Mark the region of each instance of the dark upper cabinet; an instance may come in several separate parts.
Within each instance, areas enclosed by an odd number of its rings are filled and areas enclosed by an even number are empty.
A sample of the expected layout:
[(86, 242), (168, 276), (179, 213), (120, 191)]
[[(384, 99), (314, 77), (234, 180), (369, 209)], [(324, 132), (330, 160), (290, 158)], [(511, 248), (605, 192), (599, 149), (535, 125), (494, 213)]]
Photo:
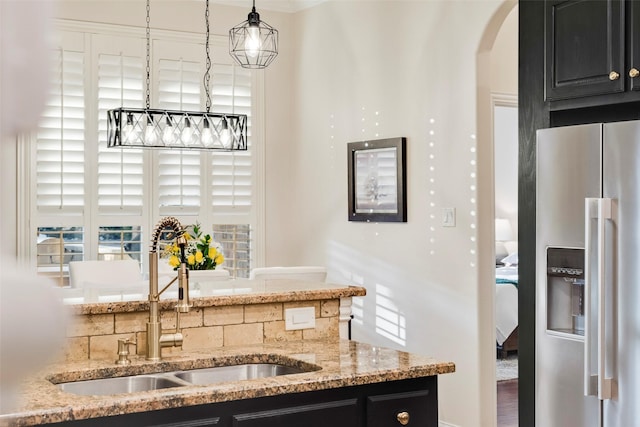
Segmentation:
[(620, 0), (558, 0), (545, 2), (545, 101), (552, 101), (624, 92), (626, 79), (625, 64), (625, 2)]
[(630, 84), (629, 89), (633, 91), (640, 91), (640, 2), (635, 0), (626, 2), (627, 18), (627, 35), (626, 39), (627, 51), (627, 63), (628, 75), (630, 79)]
[(551, 110), (591, 107), (640, 101), (640, 0), (552, 0), (545, 2), (545, 55), (545, 101), (549, 101)]

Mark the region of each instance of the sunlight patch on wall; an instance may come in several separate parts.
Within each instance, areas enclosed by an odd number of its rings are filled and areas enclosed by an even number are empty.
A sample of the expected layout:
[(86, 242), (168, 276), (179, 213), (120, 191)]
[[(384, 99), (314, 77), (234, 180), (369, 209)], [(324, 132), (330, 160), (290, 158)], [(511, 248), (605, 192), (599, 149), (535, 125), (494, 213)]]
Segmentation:
[[(399, 307), (398, 298), (393, 292), (393, 286), (401, 275), (397, 268), (385, 262), (381, 259), (374, 258), (339, 242), (331, 241), (328, 247), (327, 267), (331, 275), (326, 281), (365, 287), (368, 295), (364, 297), (353, 297), (352, 302), (352, 325), (370, 325), (371, 331), (395, 343), (405, 346), (407, 322), (405, 314)], [(368, 228), (374, 224), (368, 224)], [(366, 224), (356, 224), (361, 226)]]
[(376, 283), (376, 316), (375, 325), (376, 333), (401, 345), (406, 345), (406, 319), (404, 315), (392, 299), (392, 293), (390, 288)]

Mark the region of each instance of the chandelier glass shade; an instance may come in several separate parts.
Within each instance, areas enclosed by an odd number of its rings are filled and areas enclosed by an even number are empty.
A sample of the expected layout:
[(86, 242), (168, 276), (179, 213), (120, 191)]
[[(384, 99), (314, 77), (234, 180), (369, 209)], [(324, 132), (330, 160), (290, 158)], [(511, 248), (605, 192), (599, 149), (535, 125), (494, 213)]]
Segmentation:
[(147, 16), (146, 37), (147, 45), (146, 108), (118, 108), (107, 111), (107, 146), (111, 148), (124, 148), (128, 147), (141, 148), (160, 148), (220, 150), (228, 151), (247, 150), (247, 115), (237, 114), (224, 114), (210, 112), (211, 96), (209, 88), (211, 63), (209, 44), (209, 0), (206, 0), (205, 20), (206, 24), (206, 70), (204, 76), (204, 86), (206, 97), (206, 111), (193, 111), (150, 109), (150, 0), (147, 0)]
[(248, 14), (248, 19), (237, 26), (233, 27), (229, 32), (229, 50), (231, 55), (238, 64), (245, 68), (259, 69), (267, 67), (278, 55), (278, 31), (265, 22), (260, 20), (260, 15), (256, 12), (254, 0), (252, 11)]

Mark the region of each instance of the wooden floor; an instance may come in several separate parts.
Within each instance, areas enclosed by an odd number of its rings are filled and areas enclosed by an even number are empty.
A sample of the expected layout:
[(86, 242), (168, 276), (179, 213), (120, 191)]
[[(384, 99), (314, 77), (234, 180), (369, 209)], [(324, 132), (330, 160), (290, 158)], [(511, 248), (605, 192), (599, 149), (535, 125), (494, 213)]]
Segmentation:
[(518, 427), (518, 382), (517, 378), (512, 380), (502, 381), (497, 382), (497, 427)]

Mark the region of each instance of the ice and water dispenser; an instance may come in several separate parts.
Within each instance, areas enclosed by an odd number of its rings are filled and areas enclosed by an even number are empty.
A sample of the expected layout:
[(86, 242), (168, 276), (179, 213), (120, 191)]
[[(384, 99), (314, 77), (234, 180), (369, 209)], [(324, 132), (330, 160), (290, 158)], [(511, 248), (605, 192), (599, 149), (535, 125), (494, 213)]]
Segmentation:
[(584, 335), (584, 306), (585, 302), (584, 259), (584, 249), (549, 247), (547, 251), (547, 330), (574, 335)]

